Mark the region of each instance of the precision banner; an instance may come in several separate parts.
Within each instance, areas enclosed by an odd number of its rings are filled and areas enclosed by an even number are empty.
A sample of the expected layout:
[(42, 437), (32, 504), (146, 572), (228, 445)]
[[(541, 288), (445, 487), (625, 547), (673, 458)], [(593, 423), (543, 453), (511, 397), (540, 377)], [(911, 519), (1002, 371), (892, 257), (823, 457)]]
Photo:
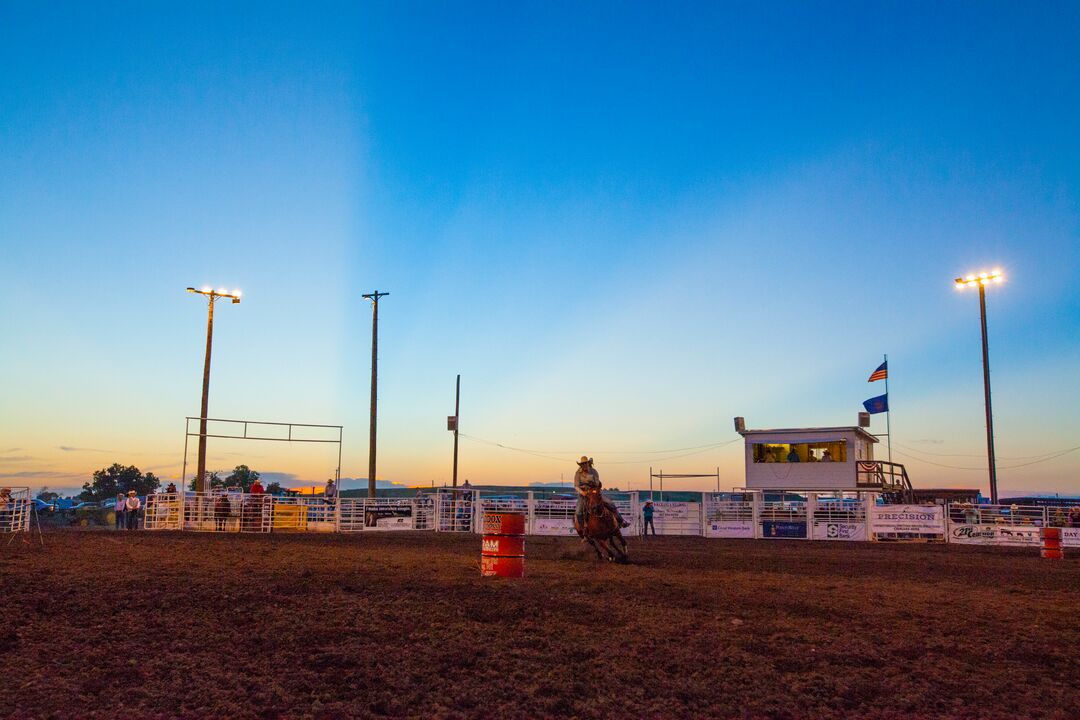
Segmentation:
[(944, 507), (937, 505), (930, 506), (908, 505), (871, 505), (868, 510), (871, 532), (876, 535), (899, 536), (937, 536), (941, 538), (945, 536)]

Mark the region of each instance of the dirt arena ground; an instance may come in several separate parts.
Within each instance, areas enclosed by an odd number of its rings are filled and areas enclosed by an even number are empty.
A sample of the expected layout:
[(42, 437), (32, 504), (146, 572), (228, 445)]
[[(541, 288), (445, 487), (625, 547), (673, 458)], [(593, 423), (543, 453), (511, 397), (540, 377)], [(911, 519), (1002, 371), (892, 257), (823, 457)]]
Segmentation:
[(477, 571), (480, 537), (406, 533), (246, 536), (58, 531), (45, 534), (45, 548), (0, 545), (0, 716), (16, 718), (301, 717), (535, 718), (839, 717), (1080, 718), (1080, 558), (1043, 562), (1033, 551), (945, 546), (675, 538), (632, 542), (633, 566), (601, 565), (570, 539), (528, 538), (527, 578), (518, 581), (482, 579)]

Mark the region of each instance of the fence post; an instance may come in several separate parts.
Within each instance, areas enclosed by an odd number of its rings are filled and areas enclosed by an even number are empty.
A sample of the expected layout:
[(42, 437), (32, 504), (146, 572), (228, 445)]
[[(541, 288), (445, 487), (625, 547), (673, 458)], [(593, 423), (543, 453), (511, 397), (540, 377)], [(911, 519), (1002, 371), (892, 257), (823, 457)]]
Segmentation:
[(527, 528), (526, 530), (527, 534), (533, 534), (533, 530), (535, 517), (535, 504), (534, 491), (527, 491)]
[(699, 511), (699, 536), (705, 537), (706, 533), (705, 531), (706, 527), (706, 492), (702, 492), (701, 497)]

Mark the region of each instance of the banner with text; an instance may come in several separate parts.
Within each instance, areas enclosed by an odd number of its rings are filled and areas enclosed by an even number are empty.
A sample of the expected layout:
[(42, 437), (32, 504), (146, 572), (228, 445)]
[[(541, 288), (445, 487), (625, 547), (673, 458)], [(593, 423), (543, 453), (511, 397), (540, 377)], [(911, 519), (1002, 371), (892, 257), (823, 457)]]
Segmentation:
[(867, 540), (866, 523), (856, 523), (832, 521), (814, 521), (812, 535), (813, 540), (829, 540), (862, 541)]
[(944, 508), (940, 506), (894, 505), (871, 505), (868, 510), (870, 529), (873, 534), (883, 539), (945, 539), (945, 523)]
[(707, 523), (706, 528), (706, 537), (719, 538), (754, 538), (754, 524), (752, 519), (745, 520), (712, 520)]
[(1038, 527), (1030, 526), (1019, 526), (996, 524), (952, 524), (950, 531), (949, 542), (970, 544), (1013, 545), (1039, 547), (1041, 543)]

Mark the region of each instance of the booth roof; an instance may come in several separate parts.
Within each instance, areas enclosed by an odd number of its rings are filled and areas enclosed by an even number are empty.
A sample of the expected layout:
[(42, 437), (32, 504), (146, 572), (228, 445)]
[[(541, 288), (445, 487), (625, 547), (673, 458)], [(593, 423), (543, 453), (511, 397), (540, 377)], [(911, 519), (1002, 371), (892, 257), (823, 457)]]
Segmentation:
[(879, 442), (876, 436), (870, 433), (864, 428), (856, 426), (844, 426), (840, 427), (785, 428), (769, 429), (748, 429), (739, 433), (744, 436), (768, 434), (784, 434), (811, 435), (827, 433), (849, 432), (853, 431), (863, 436), (868, 440), (872, 442)]

